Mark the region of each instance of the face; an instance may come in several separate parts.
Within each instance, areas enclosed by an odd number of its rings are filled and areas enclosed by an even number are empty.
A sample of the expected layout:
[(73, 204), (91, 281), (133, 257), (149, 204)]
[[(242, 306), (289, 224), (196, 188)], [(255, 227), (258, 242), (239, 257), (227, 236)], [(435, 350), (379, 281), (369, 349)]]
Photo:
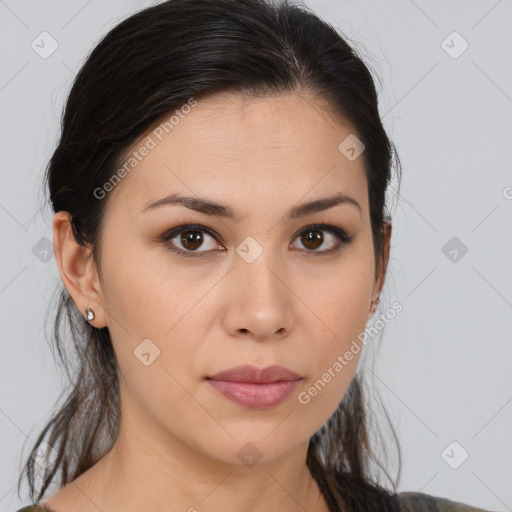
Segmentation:
[[(361, 350), (354, 350), (354, 341), (365, 328), (376, 289), (374, 252), (369, 215), (368, 193), (362, 157), (350, 161), (337, 147), (353, 131), (330, 117), (315, 97), (289, 93), (269, 100), (222, 95), (199, 101), (168, 133), (149, 130), (128, 153), (138, 152), (140, 160), (103, 199), (107, 204), (101, 240), (101, 284), (94, 326), (108, 326), (120, 367), (123, 407), (136, 417), (141, 429), (148, 428), (165, 443), (181, 445), (219, 461), (241, 465), (244, 453), (257, 454), (260, 463), (268, 463), (304, 444), (328, 420), (344, 396), (358, 363)], [(242, 364), (262, 368), (277, 364), (300, 375), (298, 382), (264, 387), (223, 384), (235, 397), (228, 398), (206, 378)], [(302, 204), (338, 195), (348, 198), (318, 212), (313, 208), (293, 212)], [(163, 199), (178, 195), (196, 199), (187, 205)], [(239, 402), (252, 393), (265, 396), (258, 401)], [(199, 199), (224, 206), (220, 209), (202, 207)], [(280, 394), (284, 388), (291, 392), (284, 399)]]

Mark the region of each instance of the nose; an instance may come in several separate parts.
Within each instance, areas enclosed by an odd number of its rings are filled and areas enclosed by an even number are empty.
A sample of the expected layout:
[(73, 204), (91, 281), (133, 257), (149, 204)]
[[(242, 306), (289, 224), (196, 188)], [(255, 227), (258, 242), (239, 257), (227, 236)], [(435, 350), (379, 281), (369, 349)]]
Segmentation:
[(293, 309), (293, 302), (297, 300), (290, 285), (287, 281), (288, 274), (284, 266), (276, 263), (276, 258), (269, 258), (264, 251), (255, 261), (249, 263), (240, 258), (235, 262), (234, 267), (228, 275), (226, 294), (229, 298), (223, 319), (224, 329), (231, 336), (238, 336), (251, 337), (259, 341), (281, 339), (290, 335), (293, 329), (294, 320)]

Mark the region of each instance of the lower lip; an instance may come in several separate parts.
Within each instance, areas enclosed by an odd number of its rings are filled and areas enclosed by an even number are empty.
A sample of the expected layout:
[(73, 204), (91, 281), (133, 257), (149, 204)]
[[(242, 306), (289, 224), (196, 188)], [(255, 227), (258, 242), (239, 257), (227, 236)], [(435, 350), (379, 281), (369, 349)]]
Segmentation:
[(208, 379), (209, 384), (227, 398), (236, 403), (250, 409), (264, 409), (273, 407), (286, 399), (300, 383), (302, 379), (291, 381), (281, 381), (264, 384), (241, 382), (212, 380)]

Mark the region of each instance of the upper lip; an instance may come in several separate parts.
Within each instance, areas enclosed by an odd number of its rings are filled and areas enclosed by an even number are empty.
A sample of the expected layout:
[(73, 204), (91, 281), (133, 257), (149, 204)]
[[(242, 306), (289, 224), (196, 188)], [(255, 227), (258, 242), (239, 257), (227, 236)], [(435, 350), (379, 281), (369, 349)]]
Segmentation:
[(284, 367), (275, 365), (260, 369), (251, 365), (245, 365), (228, 369), (212, 376), (208, 376), (207, 379), (226, 381), (231, 381), (255, 383), (270, 383), (280, 381), (290, 381), (302, 379), (302, 377), (296, 373)]

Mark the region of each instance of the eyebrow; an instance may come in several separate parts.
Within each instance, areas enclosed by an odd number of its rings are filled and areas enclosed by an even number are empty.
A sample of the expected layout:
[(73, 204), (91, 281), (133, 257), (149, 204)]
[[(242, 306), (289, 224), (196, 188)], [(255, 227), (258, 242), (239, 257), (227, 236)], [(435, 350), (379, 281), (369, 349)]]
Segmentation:
[[(177, 194), (173, 194), (169, 196), (146, 204), (140, 213), (156, 209), (163, 206), (176, 205), (180, 205), (207, 215), (230, 219), (236, 222), (240, 221), (242, 217), (241, 214), (228, 205), (223, 205), (211, 200), (194, 196), (184, 196)], [(340, 204), (345, 204), (350, 205), (358, 209), (361, 216), (361, 207), (355, 199), (342, 193), (339, 193), (334, 195), (318, 199), (295, 206), (288, 213), (287, 220), (293, 220), (317, 212), (324, 211)]]

